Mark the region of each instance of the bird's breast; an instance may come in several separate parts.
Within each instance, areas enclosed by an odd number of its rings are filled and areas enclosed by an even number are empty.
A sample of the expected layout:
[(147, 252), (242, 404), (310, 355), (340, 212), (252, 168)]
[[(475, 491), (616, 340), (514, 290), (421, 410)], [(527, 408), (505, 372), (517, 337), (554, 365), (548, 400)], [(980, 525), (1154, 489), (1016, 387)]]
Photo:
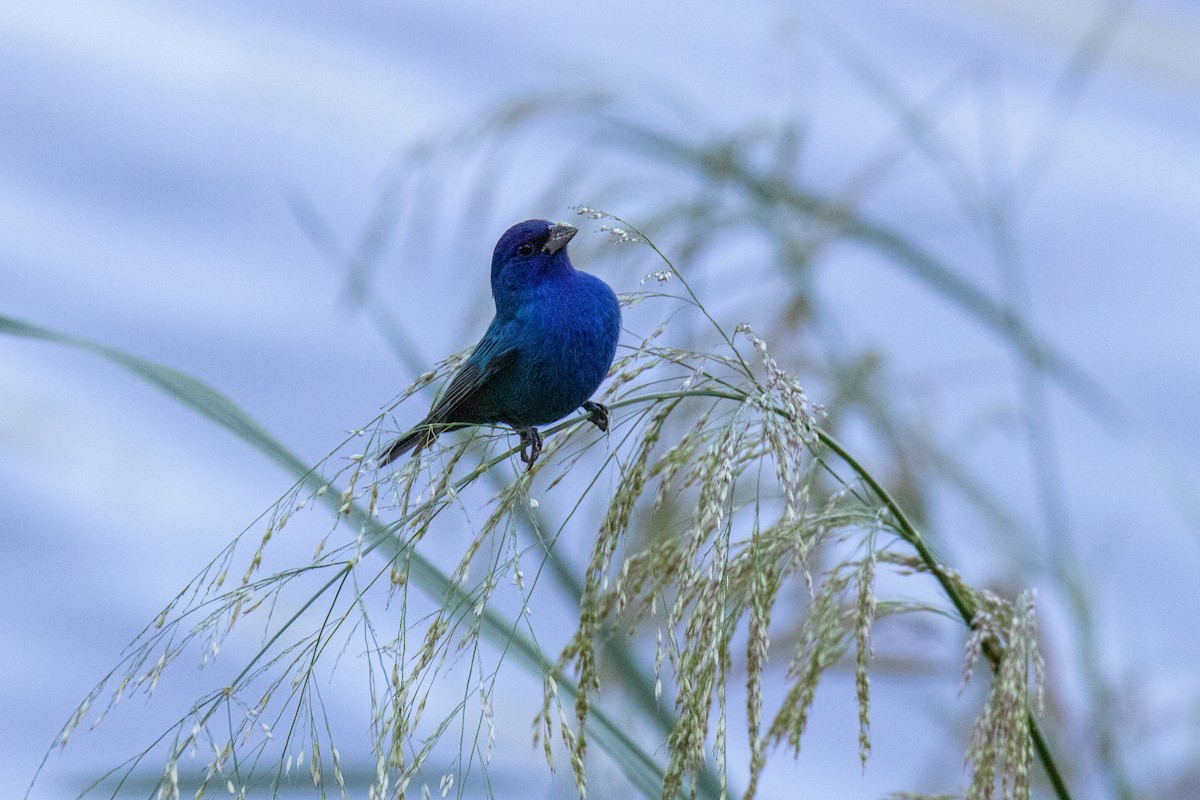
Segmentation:
[(555, 291), (545, 292), (518, 316), (519, 359), (511, 373), (512, 406), (505, 410), (508, 422), (517, 426), (549, 424), (571, 413), (591, 397), (605, 377), (614, 358), (620, 323), (620, 313), (613, 290), (597, 279), (579, 272), (581, 279)]

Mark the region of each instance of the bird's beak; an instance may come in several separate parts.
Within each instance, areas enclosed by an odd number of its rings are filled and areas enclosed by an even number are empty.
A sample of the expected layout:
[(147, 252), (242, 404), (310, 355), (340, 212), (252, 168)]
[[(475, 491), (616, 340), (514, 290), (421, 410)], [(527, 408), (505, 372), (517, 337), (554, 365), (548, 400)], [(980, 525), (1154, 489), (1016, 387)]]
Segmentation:
[(578, 229), (570, 225), (563, 223), (556, 223), (549, 228), (550, 235), (542, 249), (543, 252), (553, 254), (566, 246), (567, 244), (578, 231)]

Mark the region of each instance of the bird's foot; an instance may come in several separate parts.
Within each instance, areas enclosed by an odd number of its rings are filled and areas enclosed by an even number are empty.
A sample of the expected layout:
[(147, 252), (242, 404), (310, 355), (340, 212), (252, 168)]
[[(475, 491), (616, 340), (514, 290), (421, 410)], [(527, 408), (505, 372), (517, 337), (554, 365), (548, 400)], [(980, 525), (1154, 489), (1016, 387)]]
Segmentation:
[(586, 401), (582, 406), (583, 410), (588, 413), (588, 420), (603, 432), (607, 432), (609, 428), (609, 410), (605, 405), (591, 401)]
[(518, 429), (521, 444), (520, 457), (521, 461), (527, 464), (530, 470), (542, 450), (542, 438), (539, 432), (535, 426), (530, 426)]

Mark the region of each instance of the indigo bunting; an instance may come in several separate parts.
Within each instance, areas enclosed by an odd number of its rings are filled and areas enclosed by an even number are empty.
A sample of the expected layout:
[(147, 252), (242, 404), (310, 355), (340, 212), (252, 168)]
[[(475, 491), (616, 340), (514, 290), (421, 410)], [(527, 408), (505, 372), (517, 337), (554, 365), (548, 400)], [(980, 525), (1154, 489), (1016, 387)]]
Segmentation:
[(377, 461), (382, 467), (411, 449), (415, 453), (432, 444), (441, 432), (475, 424), (504, 423), (520, 433), (521, 459), (532, 468), (543, 442), (536, 426), (550, 424), (581, 407), (600, 430), (608, 430), (608, 408), (589, 400), (606, 375), (614, 359), (622, 316), (614, 291), (599, 278), (573, 268), (565, 247), (578, 230), (573, 226), (534, 219), (514, 225), (498, 240), (492, 257), (491, 288), (496, 312), (484, 335), (424, 419), (394, 442)]

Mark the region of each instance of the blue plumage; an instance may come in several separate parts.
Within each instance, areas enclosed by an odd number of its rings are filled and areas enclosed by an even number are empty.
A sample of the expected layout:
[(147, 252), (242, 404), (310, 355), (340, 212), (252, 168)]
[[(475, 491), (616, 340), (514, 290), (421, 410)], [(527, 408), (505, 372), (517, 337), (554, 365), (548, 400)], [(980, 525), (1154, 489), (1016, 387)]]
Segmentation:
[(614, 291), (600, 279), (573, 268), (565, 247), (577, 231), (573, 226), (529, 219), (510, 228), (498, 241), (492, 258), (491, 285), (496, 311), (487, 331), (424, 420), (393, 443), (379, 460), (381, 467), (411, 449), (418, 451), (430, 445), (441, 432), (471, 424), (503, 423), (515, 427), (522, 437), (522, 459), (532, 466), (542, 446), (536, 426), (549, 424), (582, 407), (598, 427), (607, 431), (607, 408), (589, 400), (606, 375), (614, 359), (620, 325), (620, 310)]

